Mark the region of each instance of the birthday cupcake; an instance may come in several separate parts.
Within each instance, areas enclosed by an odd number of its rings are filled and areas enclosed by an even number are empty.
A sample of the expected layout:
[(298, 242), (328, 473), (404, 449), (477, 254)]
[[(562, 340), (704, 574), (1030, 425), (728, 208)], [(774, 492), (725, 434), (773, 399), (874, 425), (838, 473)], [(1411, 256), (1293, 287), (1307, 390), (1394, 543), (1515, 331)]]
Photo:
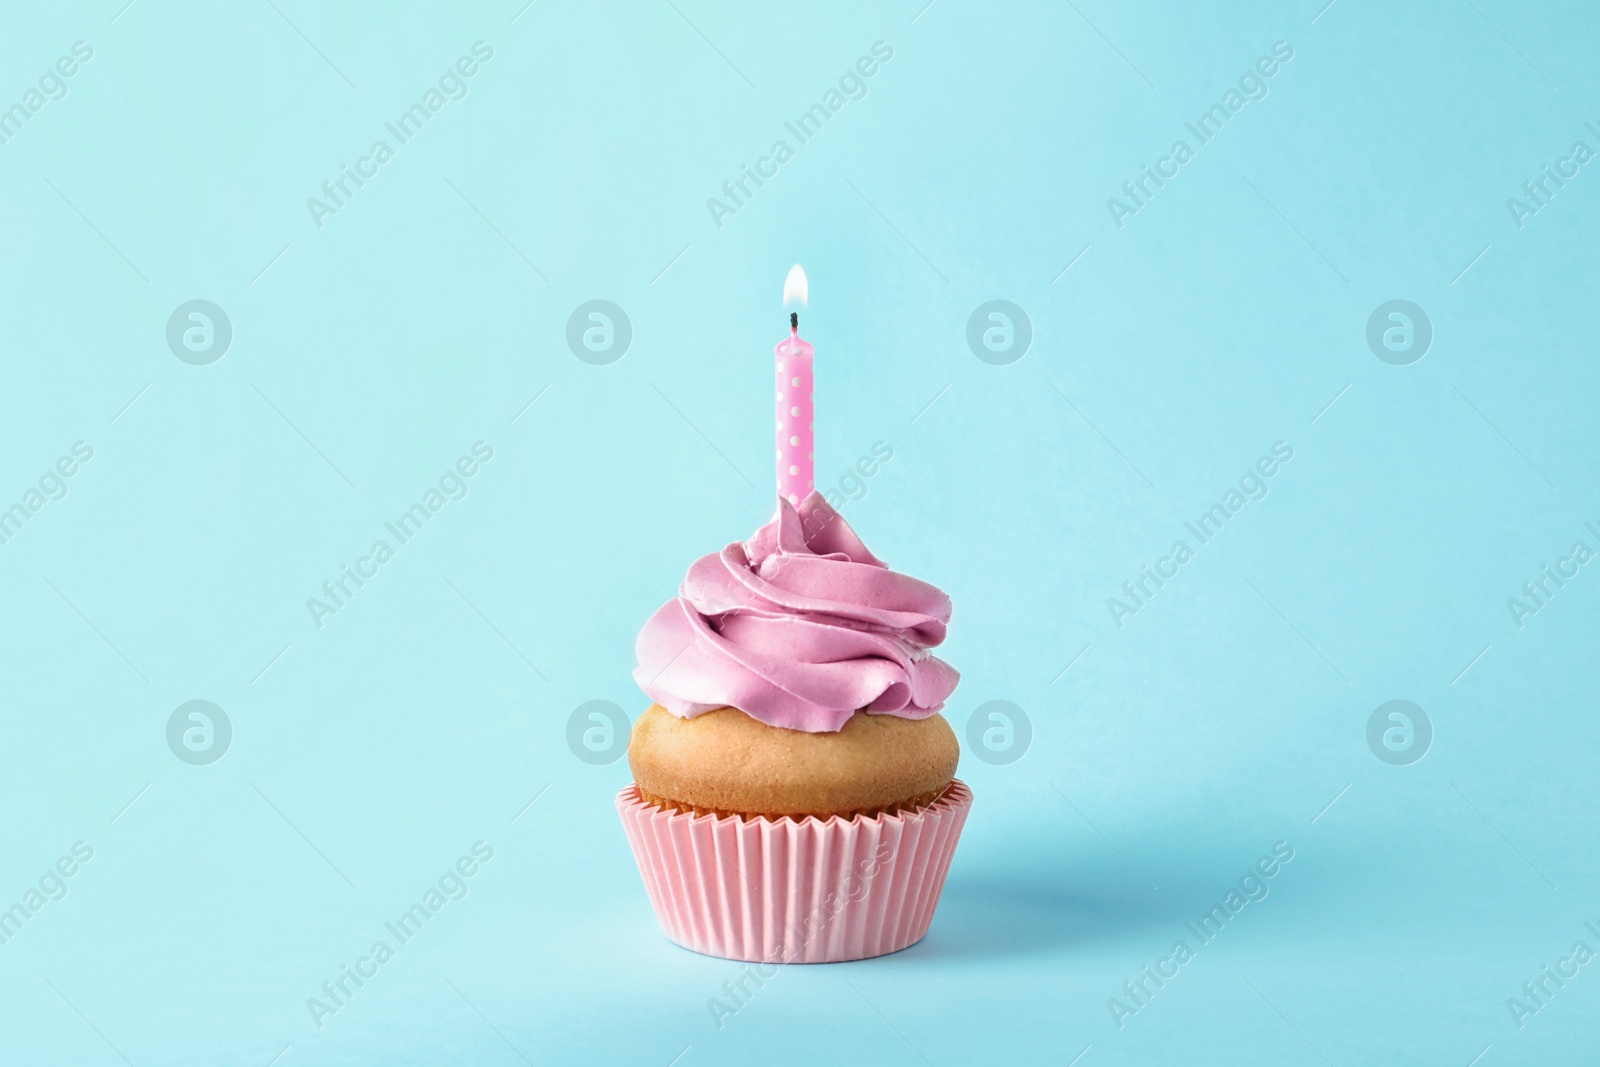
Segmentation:
[(751, 537), (695, 561), (673, 599), (651, 616), (638, 637), (636, 680), (654, 702), (633, 726), (628, 752), (634, 783), (618, 794), (617, 805), (657, 917), (673, 942), (709, 955), (758, 962), (830, 962), (873, 957), (906, 948), (926, 935), (971, 801), (970, 790), (954, 777), (959, 753), (956, 735), (938, 712), (957, 684), (957, 672), (929, 651), (943, 641), (951, 612), (949, 597), (931, 585), (888, 569), (812, 486), (812, 352), (791, 316), (791, 336), (777, 346), (779, 499), (776, 517)]

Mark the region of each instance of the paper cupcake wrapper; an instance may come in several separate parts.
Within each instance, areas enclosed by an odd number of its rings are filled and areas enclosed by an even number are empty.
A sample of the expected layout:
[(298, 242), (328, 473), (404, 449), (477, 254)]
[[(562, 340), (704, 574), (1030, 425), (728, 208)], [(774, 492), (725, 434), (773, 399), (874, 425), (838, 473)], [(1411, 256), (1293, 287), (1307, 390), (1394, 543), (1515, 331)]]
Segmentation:
[(635, 784), (619, 792), (616, 804), (657, 917), (670, 940), (702, 954), (750, 962), (789, 963), (839, 962), (880, 956), (911, 946), (927, 934), (973, 796), (967, 785), (955, 779), (936, 803), (917, 811), (867, 818), (741, 819), (664, 810), (640, 799)]

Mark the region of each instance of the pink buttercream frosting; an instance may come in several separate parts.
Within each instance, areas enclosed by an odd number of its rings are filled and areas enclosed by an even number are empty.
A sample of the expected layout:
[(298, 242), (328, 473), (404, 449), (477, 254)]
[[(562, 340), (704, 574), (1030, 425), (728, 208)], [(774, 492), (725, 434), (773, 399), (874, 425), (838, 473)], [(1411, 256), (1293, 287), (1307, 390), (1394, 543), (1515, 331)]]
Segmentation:
[(688, 718), (725, 705), (737, 708), (768, 725), (810, 732), (837, 732), (857, 710), (921, 720), (939, 710), (958, 682), (959, 673), (927, 650), (943, 642), (951, 612), (950, 598), (932, 585), (893, 571), (875, 557), (820, 494), (813, 492), (796, 507), (780, 499), (776, 517), (747, 540), (701, 558), (692, 565), (675, 598), (656, 611), (637, 639), (635, 679), (649, 696), (672, 714)]

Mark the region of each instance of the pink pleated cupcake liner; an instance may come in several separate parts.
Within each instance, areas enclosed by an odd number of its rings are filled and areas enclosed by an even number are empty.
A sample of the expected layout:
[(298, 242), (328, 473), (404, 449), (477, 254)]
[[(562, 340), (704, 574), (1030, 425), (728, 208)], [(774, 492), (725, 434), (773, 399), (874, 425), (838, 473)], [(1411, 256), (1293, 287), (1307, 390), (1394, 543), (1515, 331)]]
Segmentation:
[(642, 800), (634, 784), (618, 793), (617, 807), (659, 923), (671, 941), (702, 954), (749, 962), (816, 963), (864, 959), (899, 951), (923, 939), (929, 928), (973, 797), (966, 784), (955, 779), (938, 801), (920, 810), (867, 818), (742, 819), (668, 811)]

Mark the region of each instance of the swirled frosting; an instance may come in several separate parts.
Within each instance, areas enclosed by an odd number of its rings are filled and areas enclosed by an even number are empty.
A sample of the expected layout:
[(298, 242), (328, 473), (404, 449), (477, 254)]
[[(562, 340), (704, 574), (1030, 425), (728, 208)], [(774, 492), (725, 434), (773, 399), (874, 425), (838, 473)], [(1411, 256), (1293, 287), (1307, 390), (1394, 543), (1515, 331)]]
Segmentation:
[(672, 714), (687, 718), (727, 705), (769, 725), (808, 732), (837, 732), (857, 710), (921, 720), (937, 711), (955, 687), (959, 673), (927, 650), (943, 642), (951, 612), (951, 600), (935, 586), (893, 571), (876, 558), (820, 494), (813, 492), (796, 507), (781, 499), (774, 519), (748, 539), (698, 559), (691, 567), (676, 597), (652, 615), (637, 638), (635, 679), (651, 698)]

